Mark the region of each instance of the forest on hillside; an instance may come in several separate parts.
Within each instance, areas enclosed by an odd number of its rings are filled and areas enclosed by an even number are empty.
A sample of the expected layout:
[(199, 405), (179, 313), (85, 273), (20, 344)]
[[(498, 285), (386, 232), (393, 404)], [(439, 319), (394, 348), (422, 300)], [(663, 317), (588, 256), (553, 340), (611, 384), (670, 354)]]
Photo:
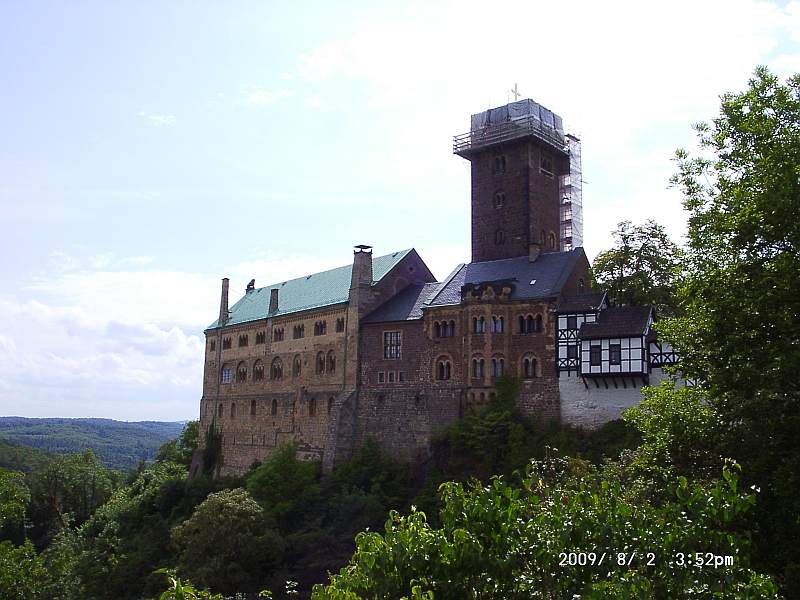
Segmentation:
[[(137, 466), (140, 461), (152, 461), (161, 445), (179, 435), (185, 424), (180, 422), (128, 422), (105, 419), (87, 418), (83, 419), (49, 418), (0, 417), (0, 443), (6, 441), (34, 448), (46, 453), (57, 454), (78, 453), (88, 448), (94, 452), (102, 464), (111, 469), (126, 471)], [(3, 451), (0, 447), (0, 466), (4, 466), (2, 462)]]
[[(723, 95), (719, 117), (697, 127), (701, 154), (677, 151), (673, 184), (682, 190), (689, 223), (687, 243), (678, 248), (657, 224), (620, 223), (612, 247), (594, 262), (594, 277), (616, 303), (652, 303), (666, 315), (656, 330), (680, 352), (680, 374), (693, 384), (685, 387), (670, 381), (644, 391), (642, 404), (595, 432), (529, 420), (515, 410), (518, 381), (501, 378), (496, 396), (484, 410), (468, 414), (434, 438), (428, 458), (412, 464), (400, 464), (368, 442), (352, 460), (323, 475), (317, 463), (299, 460), (292, 445), (283, 446), (240, 478), (213, 477), (219, 460), (219, 432), (189, 423), (177, 439), (161, 445), (154, 462), (123, 474), (105, 468), (92, 452), (47, 458), (28, 472), (0, 469), (0, 597), (12, 599), (102, 599), (267, 598), (547, 599), (800, 598), (800, 391), (796, 374), (800, 369), (800, 184), (800, 74), (784, 82), (760, 67), (743, 92)], [(187, 467), (202, 438), (205, 473), (188, 481)]]

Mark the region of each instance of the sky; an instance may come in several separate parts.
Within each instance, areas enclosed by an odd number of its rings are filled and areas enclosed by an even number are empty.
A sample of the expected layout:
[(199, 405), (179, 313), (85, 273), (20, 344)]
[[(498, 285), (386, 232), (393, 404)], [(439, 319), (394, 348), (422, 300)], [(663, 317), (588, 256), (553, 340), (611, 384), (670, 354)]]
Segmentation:
[(116, 418), (124, 420), (185, 420), (198, 416), (203, 364), (203, 329), (217, 318), (221, 277), (229, 277), (234, 301), (253, 277), (259, 286), (350, 263), (354, 244), (370, 244), (379, 255), (414, 246), (439, 278), (469, 258), (469, 163), (452, 154), (452, 136), (469, 130), (470, 114), (509, 102), (511, 86), (562, 116), (566, 129), (582, 139), (585, 249), (590, 258), (612, 245), (610, 233), (619, 221), (655, 219), (679, 242), (686, 228), (679, 192), (669, 187), (674, 150), (695, 145), (691, 124), (716, 116), (721, 93), (743, 90), (756, 65), (764, 64), (783, 77), (800, 71), (800, 2), (713, 1), (631, 2), (360, 2), (48, 1), (3, 0), (0, 9), (0, 415)]

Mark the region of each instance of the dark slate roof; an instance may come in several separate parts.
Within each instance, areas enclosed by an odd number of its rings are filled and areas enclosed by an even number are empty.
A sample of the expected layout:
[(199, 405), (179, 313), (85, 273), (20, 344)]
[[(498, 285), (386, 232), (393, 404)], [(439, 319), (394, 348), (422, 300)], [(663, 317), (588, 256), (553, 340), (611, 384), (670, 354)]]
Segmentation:
[(626, 337), (634, 337), (648, 334), (648, 326), (652, 312), (652, 306), (629, 306), (625, 307), (611, 307), (599, 312), (597, 323), (582, 323), (579, 333), (580, 339), (592, 339)]
[(591, 312), (598, 309), (601, 305), (606, 296), (605, 292), (594, 292), (590, 293), (581, 294), (565, 298), (558, 306), (557, 312), (564, 313)]
[(513, 300), (527, 300), (553, 297), (559, 295), (574, 267), (580, 258), (585, 256), (582, 248), (577, 248), (570, 251), (541, 254), (534, 262), (530, 262), (527, 256), (491, 261), (475, 262), (464, 265), (436, 295), (429, 302), (431, 306), (460, 303), (461, 297), (461, 288), (466, 284), (476, 284), (485, 282), (513, 280), (513, 289), (509, 298)]
[[(277, 288), (279, 292), (279, 309), (268, 316), (283, 315), (348, 302), (352, 270), (352, 264), (263, 287), (247, 293), (229, 309), (230, 317), (226, 326), (267, 318), (270, 298), (270, 290)], [(387, 274), (404, 258), (415, 250), (407, 249), (391, 254), (373, 258), (373, 283), (378, 282)], [(218, 319), (207, 328), (212, 329), (218, 327)]]
[(423, 302), (441, 285), (437, 282), (422, 284), (413, 284), (408, 286), (398, 294), (380, 306), (361, 321), (365, 323), (375, 323), (421, 319)]

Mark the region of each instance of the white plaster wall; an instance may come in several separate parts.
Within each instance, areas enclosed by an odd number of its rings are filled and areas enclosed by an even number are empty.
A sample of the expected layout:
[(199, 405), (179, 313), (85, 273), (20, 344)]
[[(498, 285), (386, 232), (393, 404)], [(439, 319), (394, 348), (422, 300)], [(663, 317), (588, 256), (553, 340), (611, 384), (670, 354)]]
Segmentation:
[[(562, 422), (588, 429), (595, 429), (612, 420), (619, 419), (626, 408), (639, 404), (642, 398), (641, 391), (641, 378), (637, 383), (637, 387), (631, 387), (631, 376), (626, 377), (627, 388), (622, 387), (621, 381), (616, 381), (619, 387), (615, 388), (610, 380), (608, 390), (601, 380), (598, 388), (588, 376), (586, 388), (581, 377), (562, 373), (559, 377), (560, 407)], [(650, 386), (656, 386), (668, 376), (659, 368), (654, 368), (650, 374)]]

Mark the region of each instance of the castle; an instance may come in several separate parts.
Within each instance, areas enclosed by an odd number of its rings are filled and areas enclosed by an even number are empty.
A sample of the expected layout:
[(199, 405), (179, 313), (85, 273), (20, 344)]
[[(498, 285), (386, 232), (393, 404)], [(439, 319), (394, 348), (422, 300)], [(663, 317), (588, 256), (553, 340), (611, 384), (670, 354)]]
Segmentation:
[(229, 281), (223, 278), (219, 318), (207, 328), (200, 420), (202, 432), (214, 425), (222, 434), (222, 474), (240, 474), (285, 442), (295, 443), (301, 456), (321, 461), (325, 470), (348, 458), (371, 436), (395, 457), (408, 460), (426, 451), (432, 437), (471, 408), (489, 401), (497, 378), (506, 375), (520, 379), (519, 410), (537, 418), (594, 427), (615, 418), (641, 398), (641, 386), (663, 379), (662, 365), (676, 361), (674, 352), (656, 341), (651, 327), (654, 317), (651, 307), (611, 307), (603, 293), (589, 288), (589, 263), (582, 247), (582, 205), (580, 179), (580, 140), (563, 132), (562, 118), (531, 100), (523, 100), (473, 115), (469, 132), (454, 138), (454, 154), (471, 161), (472, 263), (458, 265), (444, 280), (438, 282), (414, 248), (374, 257), (370, 246), (356, 246), (351, 265), (257, 288), (252, 280), (241, 299), (229, 307)]

